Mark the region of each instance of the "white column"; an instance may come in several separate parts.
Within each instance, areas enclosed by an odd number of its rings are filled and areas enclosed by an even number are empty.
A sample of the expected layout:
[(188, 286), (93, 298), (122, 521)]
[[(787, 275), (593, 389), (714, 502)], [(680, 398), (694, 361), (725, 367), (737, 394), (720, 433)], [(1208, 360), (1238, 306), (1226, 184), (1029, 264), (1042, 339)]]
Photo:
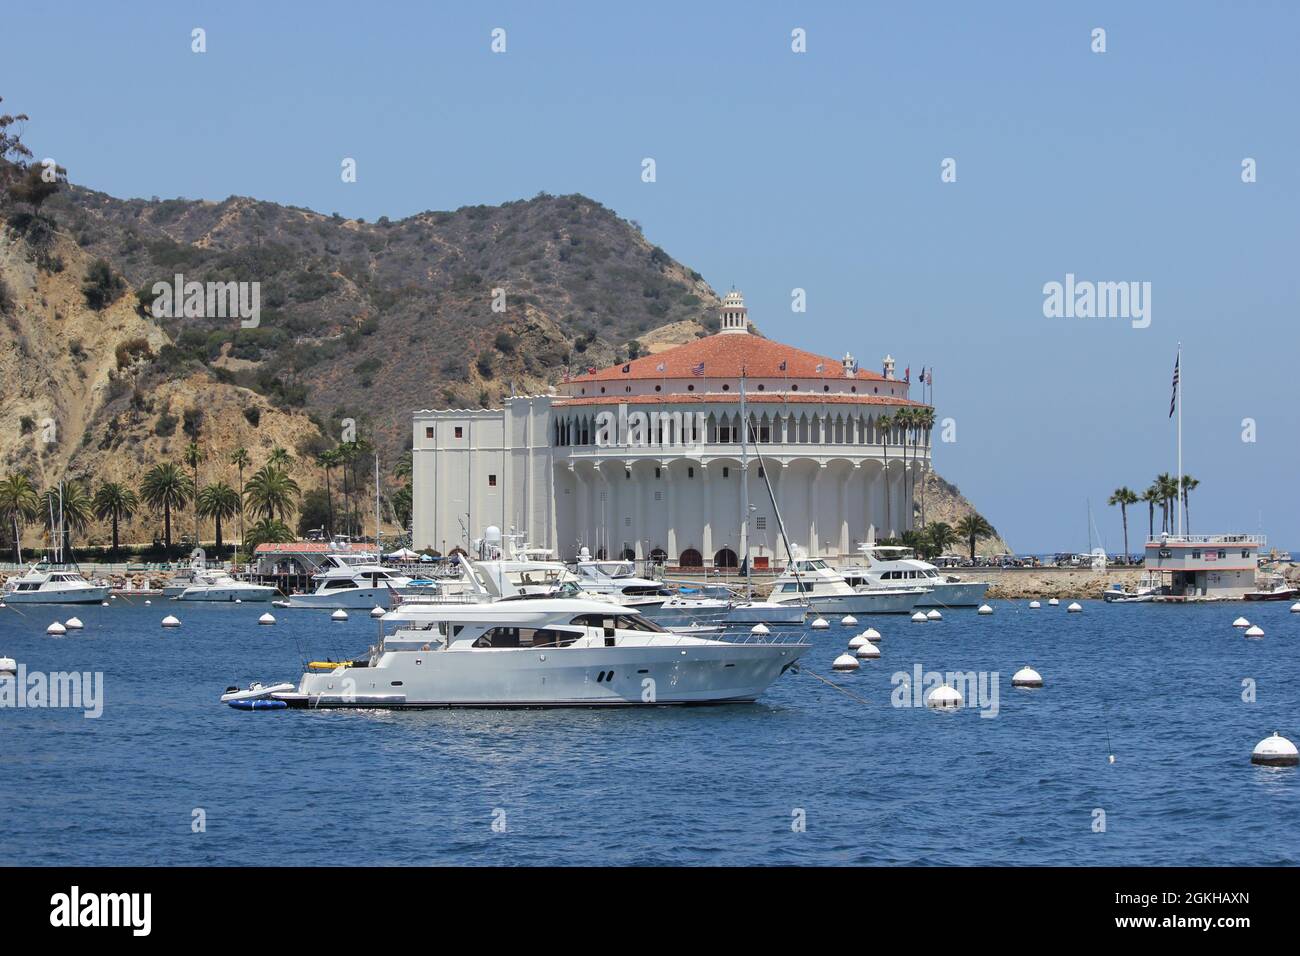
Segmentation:
[(679, 559), (679, 554), (676, 527), (677, 523), (674, 469), (666, 462), (661, 463), (663, 480), (665, 487), (665, 512), (666, 518), (665, 549), (668, 553), (668, 560), (676, 563)]
[(700, 471), (700, 476), (704, 484), (704, 517), (702, 533), (702, 557), (706, 565), (711, 561), (714, 553), (712, 519), (713, 512), (712, 493), (712, 482), (710, 474), (710, 467), (701, 462)]

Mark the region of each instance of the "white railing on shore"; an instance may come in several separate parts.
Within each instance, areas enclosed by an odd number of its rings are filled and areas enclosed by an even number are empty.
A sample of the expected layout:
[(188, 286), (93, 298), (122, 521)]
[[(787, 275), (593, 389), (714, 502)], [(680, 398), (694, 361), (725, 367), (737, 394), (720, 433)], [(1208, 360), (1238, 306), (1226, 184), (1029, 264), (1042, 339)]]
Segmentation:
[(1262, 534), (1200, 534), (1194, 535), (1188, 534), (1180, 535), (1168, 534), (1148, 538), (1147, 543), (1148, 547), (1172, 543), (1177, 544), (1202, 544), (1206, 545), (1233, 544), (1252, 544), (1262, 546), (1266, 544), (1266, 536)]

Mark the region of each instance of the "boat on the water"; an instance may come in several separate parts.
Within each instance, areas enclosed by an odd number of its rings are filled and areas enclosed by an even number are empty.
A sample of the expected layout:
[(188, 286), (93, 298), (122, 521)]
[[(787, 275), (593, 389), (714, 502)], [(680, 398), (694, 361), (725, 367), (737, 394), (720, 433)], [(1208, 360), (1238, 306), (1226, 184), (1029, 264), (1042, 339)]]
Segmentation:
[(410, 588), (412, 579), (394, 570), (375, 563), (361, 563), (370, 556), (346, 554), (328, 554), (319, 571), (311, 576), (316, 588), (312, 592), (291, 594), (282, 606), (294, 608), (313, 608), (330, 609), (371, 608), (377, 605), (388, 606), (393, 592)]
[(0, 597), (4, 602), (14, 604), (51, 604), (100, 603), (107, 599), (109, 588), (108, 583), (91, 583), (73, 566), (40, 564), (33, 566), (22, 575), (9, 578)]
[(247, 581), (239, 580), (222, 570), (213, 568), (198, 572), (194, 576), (190, 584), (175, 596), (178, 601), (245, 602), (270, 601), (276, 594), (276, 588), (268, 585), (258, 585)]
[(380, 639), (364, 654), (329, 671), (306, 671), (293, 690), (273, 692), (263, 699), (281, 701), (293, 708), (405, 709), (410, 708), (476, 707), (642, 706), (751, 702), (811, 647), (802, 637), (778, 637), (691, 635), (668, 632), (633, 609), (601, 601), (548, 597), (520, 597), (490, 602), (405, 602), (382, 618)]
[(605, 561), (592, 559), (588, 550), (584, 546), (573, 566), (578, 588), (589, 593), (609, 595), (623, 605), (644, 610), (662, 605), (665, 601), (673, 596), (673, 592), (660, 581), (636, 576), (634, 563), (630, 561)]
[(1242, 596), (1246, 601), (1290, 601), (1300, 597), (1300, 588), (1290, 585), (1281, 573), (1271, 573), (1266, 579), (1265, 584), (1254, 590), (1245, 592)]
[(913, 548), (902, 546), (863, 544), (858, 549), (867, 563), (836, 569), (852, 587), (899, 587), (922, 586), (929, 590), (916, 601), (916, 607), (954, 607), (977, 606), (983, 603), (989, 586), (989, 582), (967, 582), (955, 577), (942, 574), (936, 566), (916, 557)]
[(920, 599), (929, 593), (929, 588), (922, 586), (903, 587), (853, 586), (838, 572), (834, 570), (823, 559), (812, 559), (797, 553), (795, 559), (777, 579), (768, 597), (769, 601), (781, 604), (803, 604), (815, 613), (829, 615), (895, 614), (912, 613)]

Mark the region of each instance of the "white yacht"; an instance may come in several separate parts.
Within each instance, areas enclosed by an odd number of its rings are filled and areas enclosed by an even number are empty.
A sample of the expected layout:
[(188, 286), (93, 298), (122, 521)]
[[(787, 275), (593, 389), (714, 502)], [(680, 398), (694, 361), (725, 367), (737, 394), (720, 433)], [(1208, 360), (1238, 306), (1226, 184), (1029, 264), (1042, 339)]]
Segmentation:
[(633, 609), (600, 601), (522, 597), (492, 602), (412, 603), (385, 614), (380, 627), (392, 628), (363, 656), (327, 669), (305, 672), (293, 691), (264, 687), (268, 706), (307, 708), (362, 708), (618, 706), (751, 702), (811, 647), (800, 638), (761, 639), (748, 635), (725, 639), (668, 633)]
[(298, 608), (371, 608), (377, 605), (388, 606), (393, 592), (409, 588), (413, 579), (375, 563), (360, 563), (370, 556), (349, 554), (328, 554), (320, 570), (311, 577), (316, 586), (312, 592), (291, 594), (283, 606)]
[(916, 601), (917, 607), (952, 607), (975, 606), (983, 604), (989, 582), (964, 582), (957, 578), (943, 575), (934, 565), (916, 557), (911, 547), (867, 544), (858, 547), (868, 563), (837, 569), (849, 584), (856, 587), (900, 587), (921, 586), (930, 590)]
[(900, 587), (852, 586), (822, 559), (812, 559), (796, 554), (795, 559), (776, 581), (768, 597), (769, 601), (784, 604), (805, 604), (812, 612), (829, 615), (911, 613), (928, 589), (921, 587)]
[(72, 567), (58, 566), (34, 565), (24, 575), (10, 577), (5, 585), (2, 597), (4, 602), (14, 604), (24, 603), (33, 604), (101, 603), (108, 598), (109, 586), (105, 583), (93, 583), (86, 580), (79, 570)]
[(207, 569), (194, 573), (190, 584), (181, 590), (175, 600), (192, 601), (232, 602), (237, 600), (245, 602), (270, 601), (276, 594), (276, 588), (268, 585), (260, 585), (236, 579), (222, 569)]

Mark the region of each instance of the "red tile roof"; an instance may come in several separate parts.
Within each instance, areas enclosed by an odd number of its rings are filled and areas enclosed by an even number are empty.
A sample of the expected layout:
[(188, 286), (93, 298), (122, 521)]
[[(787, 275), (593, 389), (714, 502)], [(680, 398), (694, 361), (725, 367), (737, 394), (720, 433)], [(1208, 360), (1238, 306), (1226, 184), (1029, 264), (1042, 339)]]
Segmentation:
[[(837, 393), (800, 393), (774, 392), (754, 393), (747, 393), (746, 400), (748, 404), (814, 404), (818, 403), (835, 404), (863, 404), (893, 406), (927, 407), (924, 403), (899, 397)], [(709, 393), (682, 393), (646, 395), (613, 395), (561, 398), (553, 402), (555, 407), (628, 404), (632, 405), (649, 404), (668, 405), (686, 403), (739, 402), (739, 394), (713, 392)]]
[[(569, 382), (578, 383), (597, 381), (672, 378), (738, 378), (743, 367), (747, 377), (790, 378), (846, 378), (841, 360), (822, 356), (749, 333), (720, 333), (631, 361), (628, 373), (619, 365), (570, 377)], [(860, 368), (855, 377), (859, 380), (883, 381), (883, 375)], [(703, 376), (694, 376), (693, 369), (701, 363), (705, 366)], [(662, 372), (658, 368), (660, 363), (666, 366)], [(787, 364), (784, 370), (779, 367), (783, 361)], [(823, 366), (822, 372), (816, 371), (819, 364)]]

